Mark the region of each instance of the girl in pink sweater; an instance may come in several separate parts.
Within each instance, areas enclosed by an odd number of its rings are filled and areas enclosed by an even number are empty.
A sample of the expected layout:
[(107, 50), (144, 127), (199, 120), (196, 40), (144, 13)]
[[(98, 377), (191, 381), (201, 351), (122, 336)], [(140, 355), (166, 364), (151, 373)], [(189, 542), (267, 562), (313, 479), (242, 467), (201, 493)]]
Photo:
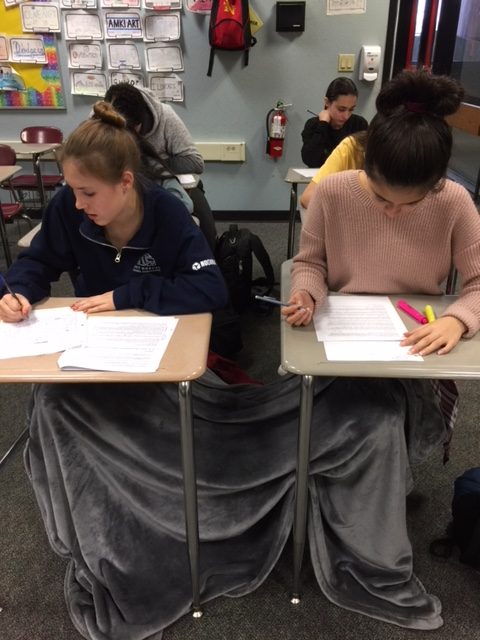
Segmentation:
[[(464, 92), (454, 79), (404, 71), (382, 88), (376, 103), (378, 112), (368, 130), (364, 170), (345, 171), (327, 177), (318, 185), (307, 210), (298, 254), (293, 260), (290, 305), (281, 310), (290, 325), (308, 325), (315, 309), (323, 304), (329, 292), (389, 294), (443, 294), (443, 284), (452, 265), (461, 273), (462, 292), (437, 320), (405, 333), (403, 344), (421, 355), (449, 353), (462, 337), (471, 337), (480, 329), (480, 217), (466, 189), (445, 178), (452, 142), (451, 130), (443, 117), (457, 110)], [(330, 407), (327, 400), (321, 399), (331, 419), (316, 427), (321, 430), (322, 444), (328, 454), (328, 463), (318, 471), (310, 465), (313, 525), (309, 528), (317, 579), (327, 597), (338, 605), (409, 628), (434, 629), (443, 624), (439, 598), (428, 593), (413, 572), (412, 549), (406, 525), (406, 495), (412, 484), (410, 465), (420, 461), (447, 439), (455, 418), (456, 388), (452, 381), (407, 380), (354, 378), (336, 378), (333, 383), (343, 396), (343, 403)], [(343, 431), (345, 410), (349, 413), (349, 430)], [(397, 401), (392, 401), (402, 387), (408, 391)], [(336, 446), (334, 454), (327, 446), (334, 437)], [(452, 412), (442, 412), (448, 398)]]
[(480, 218), (470, 196), (464, 188), (445, 178), (452, 142), (450, 128), (443, 117), (456, 111), (463, 95), (461, 87), (452, 79), (423, 73), (403, 72), (385, 86), (377, 97), (377, 114), (369, 127), (364, 170), (344, 172), (327, 177), (318, 187), (308, 209), (302, 230), (299, 254), (293, 259), (291, 305), (282, 311), (291, 325), (304, 325), (311, 322), (314, 309), (323, 303), (329, 292), (389, 294), (440, 294), (452, 263), (461, 274), (463, 286), (458, 299), (434, 322), (406, 333), (403, 344), (410, 346), (410, 352), (424, 355), (449, 352), (462, 337), (472, 337), (480, 327)]

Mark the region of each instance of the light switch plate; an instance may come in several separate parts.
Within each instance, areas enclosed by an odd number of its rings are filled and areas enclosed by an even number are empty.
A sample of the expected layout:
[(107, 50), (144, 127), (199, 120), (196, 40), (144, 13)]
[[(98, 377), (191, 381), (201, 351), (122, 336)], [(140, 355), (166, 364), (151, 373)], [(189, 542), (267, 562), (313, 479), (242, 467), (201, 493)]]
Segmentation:
[(339, 53), (338, 56), (338, 71), (345, 72), (353, 72), (355, 63), (355, 54), (347, 54)]

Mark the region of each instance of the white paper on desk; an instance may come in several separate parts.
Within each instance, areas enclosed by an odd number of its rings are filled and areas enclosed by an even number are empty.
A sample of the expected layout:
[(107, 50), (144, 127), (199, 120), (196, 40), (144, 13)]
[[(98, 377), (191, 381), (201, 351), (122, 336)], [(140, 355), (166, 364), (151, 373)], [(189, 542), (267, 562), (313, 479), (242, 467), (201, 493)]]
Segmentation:
[(313, 178), (314, 175), (318, 172), (318, 168), (294, 168), (293, 170), (297, 173), (301, 175), (306, 178)]
[(83, 346), (67, 350), (59, 357), (58, 364), (61, 369), (85, 369), (105, 371), (148, 373), (156, 371), (165, 352), (179, 319), (172, 317), (146, 317), (142, 318), (128, 317), (99, 317), (89, 316), (86, 328), (86, 339)]
[(73, 311), (70, 307), (60, 307), (52, 309), (34, 310), (27, 319), (17, 323), (10, 323), (0, 322), (0, 359), (55, 353), (79, 345), (83, 342), (87, 316), (83, 313)]
[(324, 305), (316, 311), (313, 319), (318, 341), (400, 341), (407, 329), (387, 296), (353, 295), (329, 295)]
[(333, 342), (324, 342), (324, 347), (327, 360), (332, 361), (423, 361), (422, 356), (408, 354), (409, 347), (401, 346), (397, 341), (355, 341)]
[(177, 174), (176, 176), (180, 183), (187, 186), (190, 185), (195, 184), (196, 180), (195, 176), (192, 174)]

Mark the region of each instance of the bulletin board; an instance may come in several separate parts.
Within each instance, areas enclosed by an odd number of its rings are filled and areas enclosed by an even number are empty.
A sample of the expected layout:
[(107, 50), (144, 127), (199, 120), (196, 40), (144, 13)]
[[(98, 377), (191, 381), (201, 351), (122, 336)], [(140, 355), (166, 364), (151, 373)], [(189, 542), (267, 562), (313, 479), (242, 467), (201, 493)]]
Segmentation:
[[(55, 34), (41, 34), (45, 48), (46, 60), (44, 64), (17, 63), (9, 61), (0, 61), (0, 77), (5, 70), (12, 69), (14, 78), (18, 78), (22, 85), (22, 90), (2, 89), (0, 84), (0, 109), (7, 109), (11, 108), (20, 109), (65, 109), (65, 103), (61, 80), (61, 75)], [(19, 7), (18, 5), (6, 7), (4, 1), (0, 0), (0, 33), (10, 37), (23, 35), (22, 24)]]

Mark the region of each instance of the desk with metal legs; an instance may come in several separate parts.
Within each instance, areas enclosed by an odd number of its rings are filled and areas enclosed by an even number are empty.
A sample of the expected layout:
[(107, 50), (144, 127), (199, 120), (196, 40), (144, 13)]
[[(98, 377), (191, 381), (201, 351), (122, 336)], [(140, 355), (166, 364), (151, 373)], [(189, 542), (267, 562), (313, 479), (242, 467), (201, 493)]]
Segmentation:
[[(11, 265), (12, 261), (10, 249), (8, 242), (8, 237), (0, 201), (0, 234), (7, 267)], [(21, 166), (17, 165), (0, 165), (0, 184), (9, 180), (14, 175), (21, 170)]]
[(7, 144), (14, 149), (18, 160), (31, 160), (33, 165), (33, 170), (37, 180), (40, 202), (42, 210), (43, 210), (47, 203), (40, 165), (42, 158), (52, 155), (52, 152), (61, 145), (58, 143), (26, 143), (16, 140), (18, 141), (1, 141), (5, 144)]
[[(307, 518), (309, 453), (314, 381), (315, 376), (342, 377), (363, 377), (449, 379), (480, 379), (480, 333), (471, 339), (461, 340), (452, 352), (442, 356), (432, 355), (425, 357), (423, 362), (404, 361), (370, 362), (361, 361), (343, 362), (327, 361), (323, 344), (317, 341), (313, 323), (305, 327), (292, 327), (282, 320), (281, 325), (281, 353), (282, 367), (289, 372), (302, 376), (297, 457), (293, 536), (293, 574), (292, 603), (298, 603), (300, 599), (300, 575), (305, 543)], [(431, 304), (438, 315), (451, 303), (455, 296), (405, 296), (389, 296), (394, 303), (400, 298), (406, 298), (416, 309), (423, 309), (426, 304)], [(283, 262), (281, 279), (282, 299), (288, 299), (290, 288), (290, 270), (292, 261)], [(402, 318), (408, 329), (418, 326), (415, 321), (402, 314)]]
[[(201, 616), (200, 596), (198, 515), (194, 451), (191, 382), (205, 373), (208, 352), (211, 324), (211, 313), (198, 314), (179, 316), (178, 323), (166, 351), (156, 372), (139, 374), (81, 370), (60, 370), (57, 363), (59, 353), (47, 355), (0, 360), (0, 383), (73, 383), (140, 382), (173, 382), (178, 383), (179, 406), (186, 528), (186, 537), (191, 571), (193, 614), (196, 618)], [(52, 298), (36, 305), (36, 308), (69, 306), (75, 298)], [(139, 316), (152, 314), (137, 310), (112, 312), (117, 315)]]
[(311, 176), (306, 174), (312, 174), (316, 173), (317, 169), (301, 169), (289, 168), (284, 181), (290, 184), (289, 224), (287, 247), (287, 259), (292, 258), (294, 253), (295, 239), (295, 227), (298, 199), (298, 184), (308, 184), (311, 180)]

